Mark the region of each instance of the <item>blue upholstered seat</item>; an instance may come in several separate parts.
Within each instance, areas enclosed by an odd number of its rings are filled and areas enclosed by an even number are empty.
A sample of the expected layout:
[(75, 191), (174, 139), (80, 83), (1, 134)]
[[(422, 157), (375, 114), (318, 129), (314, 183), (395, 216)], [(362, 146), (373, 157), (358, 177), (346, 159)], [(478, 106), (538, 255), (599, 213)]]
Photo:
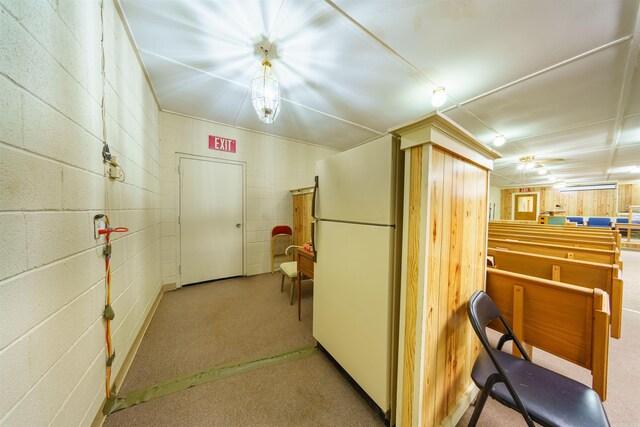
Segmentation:
[(583, 217), (579, 216), (567, 216), (566, 219), (567, 221), (577, 223), (577, 225), (582, 225), (584, 224)]
[(611, 228), (611, 218), (607, 217), (589, 217), (587, 224), (588, 227), (590, 227)]

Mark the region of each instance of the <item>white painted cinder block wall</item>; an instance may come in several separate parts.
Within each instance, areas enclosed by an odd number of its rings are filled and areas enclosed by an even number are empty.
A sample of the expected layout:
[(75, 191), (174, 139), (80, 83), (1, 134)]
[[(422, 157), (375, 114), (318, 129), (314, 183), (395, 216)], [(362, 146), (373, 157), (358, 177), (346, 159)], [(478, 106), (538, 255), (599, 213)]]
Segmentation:
[(112, 381), (161, 288), (161, 212), (158, 119), (157, 106), (114, 5), (110, 0), (104, 2), (106, 81), (106, 118), (108, 142), (126, 173), (126, 183), (112, 182), (105, 178), (101, 156), (102, 121), (101, 108), (102, 87), (99, 0), (0, 0), (0, 405), (0, 426), (89, 425), (100, 410), (105, 395), (104, 384), (106, 355), (102, 314), (105, 299), (103, 245), (93, 237), (93, 215), (109, 211), (113, 226), (127, 226), (130, 232), (115, 237), (112, 262), (113, 274), (112, 304), (117, 315), (112, 325), (116, 354)]
[[(316, 161), (336, 153), (338, 151), (286, 139), (165, 112), (160, 112), (162, 203), (162, 272), (164, 284), (179, 284), (178, 270), (179, 260), (179, 230), (177, 219), (179, 210), (178, 193), (179, 177), (177, 167), (180, 154), (205, 158), (231, 160), (244, 163), (246, 176), (246, 208), (245, 275), (253, 275), (270, 271), (270, 233), (273, 226), (283, 224), (292, 225), (292, 200), (290, 190), (313, 185)], [(209, 150), (208, 145), (209, 134), (237, 140), (237, 153), (231, 153)], [(211, 191), (204, 186), (202, 191)]]

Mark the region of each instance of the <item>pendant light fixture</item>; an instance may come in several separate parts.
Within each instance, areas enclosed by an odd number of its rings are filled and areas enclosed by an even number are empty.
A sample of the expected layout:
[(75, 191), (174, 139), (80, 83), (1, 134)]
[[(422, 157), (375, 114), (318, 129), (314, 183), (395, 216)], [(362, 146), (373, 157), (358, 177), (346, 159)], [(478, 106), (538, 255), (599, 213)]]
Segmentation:
[(447, 97), (444, 87), (437, 87), (437, 88), (433, 90), (431, 101), (432, 106), (437, 108), (445, 104)]
[(279, 83), (272, 72), (271, 65), (268, 59), (268, 51), (261, 47), (261, 49), (265, 56), (260, 68), (251, 82), (251, 96), (253, 105), (261, 123), (270, 124), (275, 121), (279, 113), (281, 100), (280, 97)]

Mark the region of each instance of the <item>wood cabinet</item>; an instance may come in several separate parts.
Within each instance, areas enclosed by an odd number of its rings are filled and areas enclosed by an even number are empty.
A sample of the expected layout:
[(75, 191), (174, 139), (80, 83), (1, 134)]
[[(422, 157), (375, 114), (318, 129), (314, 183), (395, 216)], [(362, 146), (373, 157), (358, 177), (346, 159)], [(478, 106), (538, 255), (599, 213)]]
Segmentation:
[(400, 319), (398, 358), (397, 425), (414, 426), (420, 421), (423, 426), (455, 425), (469, 405), (476, 391), (470, 375), (480, 345), (466, 315), (466, 304), (473, 292), (484, 288), (487, 239), (488, 176), (494, 160), (500, 156), (449, 119), (435, 112), (419, 121), (390, 130), (401, 141), (401, 149), (405, 151), (405, 193), (404, 206)]
[(311, 231), (313, 219), (312, 205), (313, 193), (313, 187), (291, 190), (292, 195), (293, 217), (293, 245), (303, 246), (307, 242), (311, 242)]

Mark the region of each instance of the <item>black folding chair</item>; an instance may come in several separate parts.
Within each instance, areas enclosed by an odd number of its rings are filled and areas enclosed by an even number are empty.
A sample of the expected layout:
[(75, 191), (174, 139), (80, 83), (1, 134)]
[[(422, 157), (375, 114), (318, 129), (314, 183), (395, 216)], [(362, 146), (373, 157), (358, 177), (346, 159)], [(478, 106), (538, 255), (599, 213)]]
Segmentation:
[[(469, 318), (473, 328), (481, 342), (483, 347), (475, 363), (471, 374), (474, 383), (482, 390), (476, 401), (475, 408), (469, 426), (476, 425), (489, 395), (502, 404), (519, 412), (529, 426), (533, 427), (535, 422), (544, 426), (560, 426), (593, 427), (610, 425), (599, 397), (596, 392), (583, 384), (534, 364), (490, 297), (484, 291), (476, 291), (472, 296), (467, 307)], [(498, 318), (507, 332), (500, 338), (496, 350), (490, 346), (486, 333), (487, 324)], [(524, 358), (524, 360), (501, 351), (503, 344), (512, 340)]]

